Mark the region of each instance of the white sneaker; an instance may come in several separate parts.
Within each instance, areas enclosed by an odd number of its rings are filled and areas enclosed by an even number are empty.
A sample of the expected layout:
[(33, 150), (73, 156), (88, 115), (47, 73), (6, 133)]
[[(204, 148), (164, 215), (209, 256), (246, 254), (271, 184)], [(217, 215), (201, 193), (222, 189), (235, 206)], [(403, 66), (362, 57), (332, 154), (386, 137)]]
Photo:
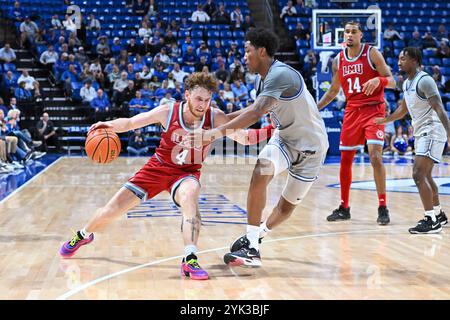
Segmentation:
[(46, 152), (42, 152), (36, 151), (32, 153), (34, 154), (33, 155), (32, 159), (38, 159), (42, 157), (46, 154)]

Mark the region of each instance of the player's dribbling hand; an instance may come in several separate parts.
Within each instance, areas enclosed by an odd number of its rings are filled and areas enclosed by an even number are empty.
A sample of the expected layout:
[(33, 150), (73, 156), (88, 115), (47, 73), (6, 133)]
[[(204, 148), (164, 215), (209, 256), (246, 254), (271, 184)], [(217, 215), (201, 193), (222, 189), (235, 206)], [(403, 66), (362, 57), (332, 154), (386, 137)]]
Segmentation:
[(367, 95), (372, 95), (375, 90), (379, 87), (380, 83), (380, 79), (377, 77), (370, 80), (363, 84), (362, 92)]
[(102, 128), (107, 129), (112, 129), (113, 127), (113, 125), (111, 123), (107, 122), (98, 122), (94, 124), (89, 128), (88, 134), (92, 132), (93, 130), (102, 129)]
[(375, 124), (380, 125), (385, 124), (386, 122), (386, 118), (378, 117), (377, 118), (373, 118), (375, 119), (373, 120)]

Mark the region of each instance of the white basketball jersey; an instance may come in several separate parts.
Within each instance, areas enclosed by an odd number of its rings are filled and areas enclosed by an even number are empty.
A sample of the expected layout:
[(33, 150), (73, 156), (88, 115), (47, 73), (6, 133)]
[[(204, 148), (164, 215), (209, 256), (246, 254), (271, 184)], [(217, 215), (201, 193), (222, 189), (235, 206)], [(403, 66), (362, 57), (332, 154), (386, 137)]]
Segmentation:
[(431, 77), (425, 72), (421, 71), (416, 74), (413, 80), (406, 79), (403, 84), (404, 98), (410, 115), (412, 119), (412, 125), (414, 129), (414, 136), (418, 137), (423, 136), (428, 136), (430, 139), (443, 142), (447, 141), (447, 135), (445, 129), (440, 120), (437, 114), (430, 105), (425, 97), (421, 97), (418, 92), (419, 88), (418, 87), (420, 80), (424, 77)]

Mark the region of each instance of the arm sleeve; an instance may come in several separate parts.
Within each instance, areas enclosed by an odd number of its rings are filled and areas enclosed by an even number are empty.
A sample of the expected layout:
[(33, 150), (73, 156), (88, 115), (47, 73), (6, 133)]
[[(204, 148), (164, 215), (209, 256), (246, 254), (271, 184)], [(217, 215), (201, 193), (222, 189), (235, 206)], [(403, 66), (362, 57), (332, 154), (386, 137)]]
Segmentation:
[[(299, 78), (295, 79), (292, 75), (293, 71), (283, 67), (279, 67), (271, 70), (264, 80), (264, 87), (259, 96), (267, 96), (272, 97), (278, 100), (285, 91), (291, 89), (296, 91), (300, 88), (294, 88), (299, 81)], [(301, 86), (301, 82), (299, 85)]]
[(427, 99), (433, 96), (438, 95), (439, 95), (439, 91), (437, 86), (434, 80), (431, 76), (423, 76), (419, 81), (417, 85), (418, 94), (423, 98)]

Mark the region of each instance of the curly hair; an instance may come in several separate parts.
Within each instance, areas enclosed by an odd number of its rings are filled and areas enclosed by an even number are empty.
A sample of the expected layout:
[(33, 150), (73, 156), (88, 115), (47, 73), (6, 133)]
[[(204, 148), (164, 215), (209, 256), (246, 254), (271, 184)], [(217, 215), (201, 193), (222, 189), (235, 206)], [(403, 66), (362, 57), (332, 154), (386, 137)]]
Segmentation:
[(206, 89), (209, 91), (213, 92), (217, 91), (218, 84), (217, 80), (213, 75), (204, 73), (202, 72), (195, 72), (190, 75), (185, 81), (185, 90), (191, 91), (192, 90), (197, 87), (201, 87)]
[(251, 45), (257, 48), (265, 48), (267, 53), (271, 57), (273, 57), (277, 51), (279, 47), (279, 40), (276, 34), (267, 29), (259, 28), (258, 29), (250, 31), (246, 35), (246, 41), (249, 41)]
[(420, 49), (416, 47), (407, 47), (402, 50), (402, 51), (404, 55), (406, 55), (412, 59), (417, 61), (417, 63), (420, 67), (422, 64), (422, 53)]

